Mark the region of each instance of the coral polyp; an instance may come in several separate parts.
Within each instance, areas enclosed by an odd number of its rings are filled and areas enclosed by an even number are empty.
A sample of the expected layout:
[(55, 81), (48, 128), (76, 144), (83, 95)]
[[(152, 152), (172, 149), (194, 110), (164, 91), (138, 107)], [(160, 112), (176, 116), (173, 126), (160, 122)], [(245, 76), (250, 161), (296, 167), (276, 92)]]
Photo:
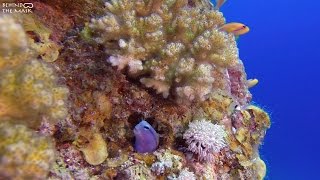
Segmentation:
[(171, 94), (179, 101), (189, 100), (190, 101), (204, 101), (213, 90), (213, 82), (215, 78), (213, 71), (221, 71), (238, 63), (238, 51), (235, 40), (233, 35), (220, 31), (219, 27), (225, 23), (222, 13), (203, 7), (188, 7), (188, 1), (183, 0), (167, 1), (159, 1), (121, 0), (106, 3), (107, 11), (107, 15), (97, 19), (93, 19), (89, 27), (93, 30), (96, 35), (95, 40), (105, 46), (107, 53), (112, 55), (107, 59), (113, 66), (117, 66), (120, 71), (128, 66), (128, 75), (140, 79), (140, 82), (146, 86), (155, 90), (166, 98)]

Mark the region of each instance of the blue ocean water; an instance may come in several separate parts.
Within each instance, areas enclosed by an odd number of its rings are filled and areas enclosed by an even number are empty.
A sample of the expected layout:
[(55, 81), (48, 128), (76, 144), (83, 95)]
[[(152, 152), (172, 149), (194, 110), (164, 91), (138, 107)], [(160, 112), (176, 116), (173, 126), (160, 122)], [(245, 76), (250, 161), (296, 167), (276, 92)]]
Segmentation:
[(242, 22), (250, 27), (250, 32), (239, 39), (240, 58), (244, 61), (248, 78), (258, 78), (260, 82), (257, 86), (251, 89), (254, 97), (253, 100), (271, 114), (272, 121), (272, 125), (267, 134), (264, 143), (260, 149), (261, 155), (267, 165), (267, 179), (274, 180), (320, 180), (320, 157), (319, 153), (320, 143), (320, 67), (320, 1), (276, 0), (244, 0), (240, 1), (232, 0), (228, 0), (221, 9), (227, 19), (228, 22)]

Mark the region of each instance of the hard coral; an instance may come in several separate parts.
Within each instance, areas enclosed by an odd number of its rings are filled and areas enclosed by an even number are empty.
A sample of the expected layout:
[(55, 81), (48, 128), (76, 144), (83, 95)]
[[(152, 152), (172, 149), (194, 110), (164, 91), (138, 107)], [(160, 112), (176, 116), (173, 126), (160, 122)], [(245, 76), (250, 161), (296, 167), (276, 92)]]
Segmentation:
[(122, 171), (120, 174), (116, 179), (119, 180), (125, 179), (132, 180), (154, 180), (156, 179), (152, 174), (150, 169), (144, 165), (142, 164), (137, 164), (130, 166)]
[(227, 135), (225, 131), (223, 126), (214, 124), (204, 119), (203, 119), (199, 121), (194, 121), (189, 124), (189, 127), (184, 134), (183, 137), (188, 145), (188, 150), (198, 155), (198, 159), (200, 160), (211, 161), (213, 160), (213, 154), (218, 152), (227, 145), (225, 139), (226, 135)]
[(0, 81), (0, 97), (7, 101), (11, 108), (3, 115), (6, 116), (21, 118), (21, 117), (31, 120), (27, 123), (30, 125), (37, 125), (43, 116), (54, 122), (59, 119), (63, 118), (67, 115), (66, 100), (68, 93), (68, 89), (62, 86), (57, 86), (57, 78), (54, 73), (52, 68), (48, 65), (37, 60), (31, 60), (30, 62), (22, 64), (14, 68), (0, 73), (1, 80)]
[[(8, 117), (17, 120), (21, 119), (25, 123), (33, 127), (39, 125), (42, 118), (48, 118), (52, 123), (59, 119), (64, 118), (67, 114), (66, 101), (68, 93), (68, 88), (58, 85), (58, 79), (51, 66), (35, 58), (29, 53), (30, 49), (27, 45), (26, 35), (22, 26), (15, 21), (11, 16), (0, 16), (0, 23), (7, 23), (6, 28), (1, 27), (0, 45), (9, 49), (8, 52), (14, 52), (19, 49), (21, 50), (18, 53), (0, 54), (0, 117)], [(16, 40), (16, 34), (18, 34), (19, 39)], [(2, 41), (3, 39), (9, 41), (7, 42)], [(16, 41), (20, 42), (15, 45)]]
[[(59, 157), (57, 162), (55, 162), (60, 164), (55, 164), (55, 166), (51, 171), (51, 173), (53, 173), (61, 179), (63, 175), (64, 176), (68, 176), (69, 172), (72, 177), (74, 178), (71, 179), (83, 180), (90, 179), (90, 172), (89, 168), (85, 166), (85, 161), (82, 156), (80, 151), (74, 146), (72, 145), (64, 144), (64, 145), (57, 147)], [(65, 173), (62, 173), (58, 171), (65, 171)], [(58, 166), (58, 169), (54, 169)]]
[[(241, 145), (242, 153), (238, 154), (237, 156), (240, 162), (240, 163), (247, 164), (248, 161), (251, 166), (252, 162), (251, 161), (256, 158), (255, 152), (257, 151), (262, 139), (264, 138), (266, 130), (270, 127), (270, 120), (269, 115), (260, 108), (252, 105), (251, 105), (246, 108), (248, 109), (243, 110), (233, 117), (235, 122), (239, 123), (237, 128), (234, 134), (235, 136), (235, 141)], [(239, 149), (239, 145), (235, 145), (233, 141), (230, 146), (232, 150)]]
[(15, 179), (19, 180), (26, 179), (45, 179), (54, 160), (54, 150), (50, 139), (46, 137), (40, 136), (31, 130), (26, 127), (22, 125), (14, 125), (7, 122), (3, 122), (3, 119), (0, 119), (2, 121), (0, 124), (0, 179)]
[(152, 164), (151, 169), (155, 174), (159, 176), (160, 175), (166, 173), (164, 172), (176, 171), (181, 169), (183, 164), (182, 163), (182, 158), (178, 155), (173, 154), (171, 149), (162, 149), (153, 153), (157, 156), (157, 159), (158, 161)]
[(219, 27), (225, 23), (222, 13), (203, 7), (189, 7), (187, 0), (168, 0), (162, 1), (150, 0), (146, 1), (136, 0), (132, 1), (128, 0), (120, 0), (106, 3), (107, 11), (107, 15), (97, 19), (93, 19), (89, 26), (94, 32), (96, 37), (95, 40), (105, 46), (107, 53), (111, 55), (108, 60), (113, 66), (117, 66), (119, 70), (128, 67), (128, 71), (129, 76), (140, 79), (140, 82), (147, 87), (151, 87), (166, 98), (171, 94), (175, 95), (178, 101), (204, 101), (213, 89), (212, 84), (215, 78), (212, 72), (215, 69), (225, 69), (238, 63), (238, 52), (233, 35), (220, 31)]
[[(0, 57), (4, 57), (11, 56), (17, 53), (20, 53), (26, 50), (27, 48), (26, 34), (25, 34), (23, 29), (21, 25), (15, 22), (13, 18), (9, 16), (2, 15), (1, 17), (0, 15)], [(0, 61), (0, 69), (2, 63)]]
[(19, 56), (24, 56), (28, 48), (28, 46), (26, 38), (27, 38), (22, 26), (14, 20), (15, 19), (10, 16), (6, 15), (0, 15), (0, 71), (1, 71), (6, 68), (9, 68), (23, 62), (26, 59), (24, 59)]
[(265, 135), (266, 131), (270, 126), (270, 118), (268, 114), (260, 108), (252, 105), (251, 105), (240, 111), (236, 111), (232, 116), (231, 119), (233, 123), (233, 133), (229, 128), (229, 134), (228, 138), (230, 150), (233, 151), (238, 162), (243, 168), (244, 170), (238, 172), (238, 176), (246, 179), (250, 177), (256, 179), (263, 179), (266, 173), (265, 163), (260, 159), (258, 151), (259, 146), (261, 142)]
[(194, 173), (189, 171), (189, 170), (190, 169), (186, 168), (184, 169), (180, 172), (178, 176), (174, 175), (168, 177), (168, 180), (196, 180), (196, 177)]
[(52, 62), (56, 60), (58, 58), (59, 54), (60, 46), (56, 43), (51, 40), (50, 37), (52, 35), (52, 31), (45, 26), (40, 20), (38, 17), (32, 14), (27, 14), (23, 16), (15, 15), (14, 17), (17, 22), (23, 26), (24, 30), (24, 31), (28, 33), (27, 39), (30, 52), (33, 56), (37, 56), (41, 58), (43, 60), (47, 62)]
[(237, 102), (231, 95), (225, 93), (227, 92), (223, 91), (216, 91), (212, 93), (211, 93), (210, 97), (205, 101), (201, 104), (202, 107), (206, 115), (211, 119), (218, 121), (222, 120), (225, 116), (226, 115), (230, 115), (234, 112), (235, 108), (238, 103)]

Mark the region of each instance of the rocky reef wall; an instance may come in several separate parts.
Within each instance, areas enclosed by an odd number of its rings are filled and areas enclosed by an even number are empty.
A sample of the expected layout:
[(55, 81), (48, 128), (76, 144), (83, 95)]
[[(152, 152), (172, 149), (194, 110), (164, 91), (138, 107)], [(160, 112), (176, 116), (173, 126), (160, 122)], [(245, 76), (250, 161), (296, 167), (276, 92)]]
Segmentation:
[[(33, 0), (32, 14), (0, 14), (0, 139), (0, 178), (19, 179), (29, 178), (36, 179), (172, 179), (180, 180), (193, 179), (263, 179), (266, 173), (266, 165), (259, 155), (259, 148), (270, 124), (269, 115), (262, 109), (251, 102), (252, 97), (243, 64), (240, 59), (234, 34), (223, 31), (221, 27), (226, 23), (222, 13), (204, 0), (114, 0), (105, 2), (97, 0), (59, 1)], [(135, 147), (136, 138), (151, 139), (156, 133), (156, 150), (146, 153), (139, 153)], [(145, 134), (137, 136), (137, 126), (144, 119), (150, 126)], [(25, 3), (25, 1), (14, 1), (11, 3)]]

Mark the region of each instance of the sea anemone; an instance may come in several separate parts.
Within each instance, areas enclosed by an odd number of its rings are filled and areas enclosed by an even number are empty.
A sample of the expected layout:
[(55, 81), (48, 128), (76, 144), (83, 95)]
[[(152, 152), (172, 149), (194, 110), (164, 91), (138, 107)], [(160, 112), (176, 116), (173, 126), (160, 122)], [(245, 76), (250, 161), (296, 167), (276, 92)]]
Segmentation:
[(203, 160), (208, 161), (212, 161), (213, 159), (213, 154), (218, 152), (223, 148), (226, 146), (226, 140), (225, 142), (226, 133), (223, 126), (221, 125), (214, 124), (204, 119), (200, 120), (194, 121), (189, 124), (189, 127), (184, 134), (183, 137), (188, 145), (188, 150), (198, 155), (198, 159), (201, 161)]

